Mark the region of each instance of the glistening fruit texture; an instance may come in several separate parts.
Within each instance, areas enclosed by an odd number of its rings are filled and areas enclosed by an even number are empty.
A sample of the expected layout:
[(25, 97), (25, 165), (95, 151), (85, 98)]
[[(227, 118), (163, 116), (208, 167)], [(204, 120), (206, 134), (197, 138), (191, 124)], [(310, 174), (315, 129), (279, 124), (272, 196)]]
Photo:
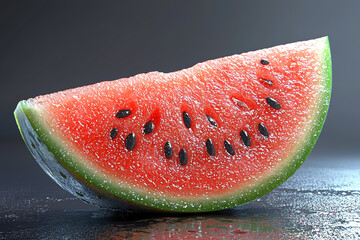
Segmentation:
[(267, 193), (289, 178), (304, 161), (315, 144), (325, 120), (330, 100), (331, 88), (331, 60), (328, 39), (324, 38), (294, 43), (208, 61), (183, 70), (171, 73), (150, 72), (125, 79), (115, 80), (41, 96), (20, 102), (14, 112), (19, 128), (28, 147), (42, 168), (62, 187), (83, 200), (104, 208), (127, 210), (160, 210), (182, 212), (212, 211), (233, 207), (255, 199)]

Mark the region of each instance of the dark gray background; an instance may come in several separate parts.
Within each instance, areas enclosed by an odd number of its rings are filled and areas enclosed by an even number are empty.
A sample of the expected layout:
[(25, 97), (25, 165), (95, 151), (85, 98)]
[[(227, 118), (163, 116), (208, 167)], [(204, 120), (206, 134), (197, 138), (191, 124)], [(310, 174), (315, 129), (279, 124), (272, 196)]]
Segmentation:
[(0, 71), (1, 83), (0, 106), (0, 142), (17, 142), (21, 141), (12, 113), (18, 101), (39, 95), (107, 80), (131, 76), (136, 74), (155, 70), (167, 72), (189, 67), (198, 62), (243, 52), (301, 40), (306, 40), (328, 35), (330, 39), (333, 64), (333, 96), (327, 121), (317, 146), (318, 150), (344, 151), (353, 150), (359, 152), (360, 129), (359, 124), (360, 115), (358, 94), (360, 87), (359, 66), (360, 44), (360, 1), (156, 1), (97, 1), (0, 1), (0, 27), (1, 31), (0, 46)]
[[(0, 154), (0, 239), (60, 239), (64, 238), (75, 239), (105, 238), (112, 235), (129, 236), (139, 231), (144, 234), (164, 231), (164, 237), (181, 229), (190, 229), (189, 234), (197, 234), (192, 226), (199, 226), (200, 234), (212, 236), (225, 224), (229, 233), (252, 239), (258, 236), (290, 239), (299, 237), (329, 239), (359, 238), (359, 208), (360, 118), (359, 101), (360, 79), (359, 75), (360, 37), (360, 1), (303, 0), (299, 1), (222, 1), (122, 1), (26, 0), (22, 1), (2, 0), (0, 4)], [(83, 203), (63, 190), (42, 171), (25, 147), (15, 123), (13, 112), (18, 101), (39, 95), (155, 70), (166, 72), (182, 69), (206, 60), (296, 41), (329, 36), (333, 63), (333, 95), (327, 120), (319, 140), (308, 160), (288, 181), (267, 195), (244, 206), (211, 215), (199, 215), (182, 218), (160, 218), (156, 220), (142, 215), (140, 221), (133, 221), (125, 216), (108, 217), (102, 215), (97, 209)], [(209, 223), (216, 221), (212, 228), (207, 228)], [(235, 229), (247, 230), (236, 234)]]
[[(168, 72), (185, 68), (206, 60), (296, 41), (329, 36), (331, 46), (333, 65), (333, 94), (329, 114), (324, 128), (315, 150), (320, 153), (331, 152), (359, 152), (360, 129), (359, 124), (360, 114), (358, 93), (360, 89), (359, 65), (360, 47), (359, 13), (360, 1), (116, 1), (98, 1), (1, 1), (0, 6), (0, 27), (1, 31), (0, 46), (0, 75), (1, 83), (0, 106), (0, 139), (6, 155), (19, 148), (25, 148), (15, 123), (13, 111), (18, 101), (39, 95), (94, 83), (105, 80), (110, 80), (155, 70)], [(30, 158), (29, 154), (13, 163), (19, 166)], [(18, 147), (5, 147), (10, 143), (14, 143)], [(9, 172), (5, 167), (1, 171)]]

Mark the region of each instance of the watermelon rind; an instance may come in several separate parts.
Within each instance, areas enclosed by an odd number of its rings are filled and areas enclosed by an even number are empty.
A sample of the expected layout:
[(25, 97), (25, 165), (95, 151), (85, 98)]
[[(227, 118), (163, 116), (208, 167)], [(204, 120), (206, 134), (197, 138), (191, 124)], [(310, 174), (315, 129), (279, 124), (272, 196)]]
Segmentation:
[(47, 128), (31, 99), (19, 102), (14, 113), (19, 129), (28, 148), (41, 167), (62, 187), (83, 200), (103, 208), (128, 211), (139, 210), (153, 210), (177, 212), (207, 212), (231, 208), (251, 201), (264, 195), (280, 185), (296, 172), (311, 152), (319, 136), (326, 118), (330, 102), (332, 81), (331, 58), (329, 42), (327, 36), (313, 41), (319, 41), (319, 48), (322, 53), (322, 71), (321, 80), (322, 90), (312, 119), (312, 124), (302, 140), (281, 164), (269, 174), (251, 184), (244, 186), (236, 192), (212, 197), (188, 199), (171, 197), (149, 192), (126, 185), (121, 185), (110, 180), (106, 176), (98, 174), (89, 166), (82, 164), (83, 161), (79, 161), (79, 156), (75, 154)]

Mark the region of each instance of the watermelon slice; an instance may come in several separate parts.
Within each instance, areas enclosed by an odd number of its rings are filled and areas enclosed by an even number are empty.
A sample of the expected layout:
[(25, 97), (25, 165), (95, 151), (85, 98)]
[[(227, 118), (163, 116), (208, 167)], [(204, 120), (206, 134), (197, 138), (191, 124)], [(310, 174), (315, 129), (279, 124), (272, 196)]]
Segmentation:
[(103, 207), (129, 211), (138, 209), (183, 212), (197, 212), (212, 211), (229, 208), (248, 202), (262, 196), (281, 184), (295, 172), (305, 160), (316, 142), (325, 120), (330, 100), (331, 88), (331, 62), (328, 38), (324, 38), (294, 43), (204, 62), (187, 69), (171, 73), (150, 72), (125, 79), (110, 81), (42, 96), (20, 102), (15, 111), (16, 120), (22, 135), (29, 149), (40, 165), (60, 186), (87, 202)]

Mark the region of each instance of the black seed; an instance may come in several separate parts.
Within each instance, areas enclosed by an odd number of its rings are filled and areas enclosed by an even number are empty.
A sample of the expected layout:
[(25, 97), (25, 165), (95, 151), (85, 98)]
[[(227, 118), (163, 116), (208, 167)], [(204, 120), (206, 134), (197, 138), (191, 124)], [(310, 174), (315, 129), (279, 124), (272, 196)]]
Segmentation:
[(118, 130), (119, 129), (115, 128), (111, 130), (110, 135), (111, 139), (113, 139), (117, 136)]
[(90, 202), (84, 199), (79, 199), (82, 201), (88, 204), (90, 204)]
[(271, 86), (273, 85), (273, 82), (270, 80), (266, 79), (262, 79), (264, 82)]
[(269, 135), (269, 133), (267, 129), (263, 123), (260, 123), (258, 126), (258, 128), (260, 132), (263, 136), (268, 137)]
[(188, 161), (188, 157), (186, 152), (185, 149), (181, 149), (179, 154), (179, 158), (180, 164), (184, 166), (185, 165), (186, 165)]
[(215, 156), (216, 153), (214, 144), (213, 143), (211, 139), (207, 139), (206, 142), (206, 147), (208, 152), (210, 156)]
[(34, 148), (36, 148), (33, 142), (31, 142), (31, 146)]
[(280, 109), (281, 107), (281, 106), (274, 98), (268, 97), (267, 96), (266, 101), (272, 108), (276, 109)]
[(123, 109), (119, 111), (118, 111), (116, 115), (117, 118), (124, 118), (130, 115), (131, 114), (131, 110), (127, 109)]
[(211, 125), (215, 127), (219, 127), (218, 126), (216, 122), (211, 116), (207, 115), (206, 116)]
[(144, 126), (144, 132), (145, 134), (149, 134), (153, 132), (155, 127), (154, 123), (152, 121), (148, 121)]
[(265, 59), (261, 59), (260, 63), (263, 65), (268, 65), (269, 63), (269, 61)]
[(173, 150), (170, 142), (168, 140), (165, 144), (164, 149), (164, 151), (166, 158), (170, 159), (173, 155)]
[(243, 129), (240, 133), (241, 138), (245, 146), (250, 147), (251, 145), (251, 140), (249, 134), (244, 130)]
[(132, 150), (134, 149), (136, 145), (136, 140), (135, 135), (136, 134), (132, 133), (128, 135), (125, 140), (125, 145), (128, 150)]
[(231, 155), (235, 155), (235, 153), (234, 149), (230, 143), (229, 141), (225, 140), (224, 143), (226, 151)]
[(85, 196), (81, 193), (77, 192), (75, 192), (78, 196), (83, 197)]
[(248, 105), (245, 103), (235, 98), (232, 98), (232, 100), (237, 107), (241, 109), (246, 108), (248, 108)]
[(183, 120), (186, 127), (189, 128), (191, 127), (191, 119), (190, 115), (186, 112), (184, 110), (183, 115)]
[(67, 176), (63, 173), (61, 172), (58, 173), (62, 176), (60, 177), (67, 178)]

